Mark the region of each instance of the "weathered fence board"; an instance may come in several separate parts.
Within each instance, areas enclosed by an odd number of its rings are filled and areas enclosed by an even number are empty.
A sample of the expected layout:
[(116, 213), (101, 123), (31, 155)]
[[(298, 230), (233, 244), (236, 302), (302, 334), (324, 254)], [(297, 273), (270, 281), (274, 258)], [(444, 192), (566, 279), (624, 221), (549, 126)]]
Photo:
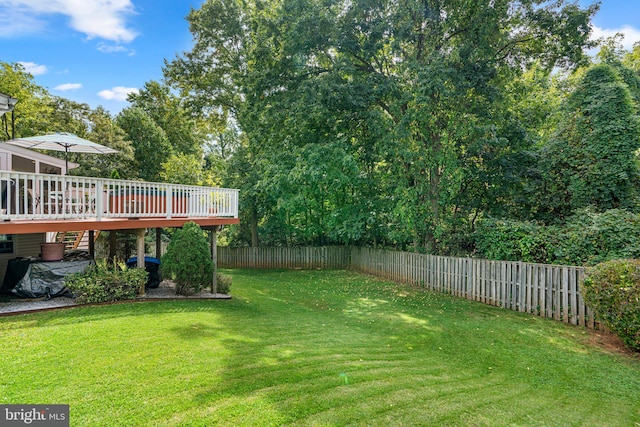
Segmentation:
[(591, 310), (586, 307), (579, 289), (580, 280), (585, 271), (583, 267), (536, 264), (520, 262), (446, 257), (368, 248), (344, 247), (313, 247), (237, 248), (219, 247), (218, 252), (219, 267), (234, 268), (304, 268), (349, 269), (378, 276), (389, 280), (406, 283), (516, 311), (525, 312), (573, 324), (592, 328), (596, 326)]
[(350, 265), (350, 247), (270, 247), (266, 248), (246, 247), (234, 248), (218, 247), (218, 266), (229, 268), (275, 268), (294, 269), (298, 268), (307, 269), (321, 268), (336, 269), (348, 269)]

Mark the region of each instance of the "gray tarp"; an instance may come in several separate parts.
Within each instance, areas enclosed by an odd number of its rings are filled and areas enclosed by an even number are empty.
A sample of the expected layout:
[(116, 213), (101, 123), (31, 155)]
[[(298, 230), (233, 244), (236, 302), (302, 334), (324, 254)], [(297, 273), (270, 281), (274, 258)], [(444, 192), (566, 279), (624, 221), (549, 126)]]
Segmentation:
[(91, 260), (82, 260), (78, 261), (40, 262), (30, 264), (25, 275), (10, 292), (15, 295), (26, 298), (54, 297), (62, 295), (69, 291), (64, 284), (64, 280), (67, 275), (80, 272), (84, 272), (87, 267), (94, 262)]

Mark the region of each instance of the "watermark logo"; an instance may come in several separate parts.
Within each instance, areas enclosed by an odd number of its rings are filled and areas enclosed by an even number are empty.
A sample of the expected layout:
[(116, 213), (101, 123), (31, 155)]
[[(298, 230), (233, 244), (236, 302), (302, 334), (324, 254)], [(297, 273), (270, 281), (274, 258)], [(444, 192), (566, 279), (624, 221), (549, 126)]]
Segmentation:
[(56, 427), (69, 427), (69, 405), (16, 405), (12, 404), (10, 405), (0, 405), (0, 426), (4, 427), (25, 426)]

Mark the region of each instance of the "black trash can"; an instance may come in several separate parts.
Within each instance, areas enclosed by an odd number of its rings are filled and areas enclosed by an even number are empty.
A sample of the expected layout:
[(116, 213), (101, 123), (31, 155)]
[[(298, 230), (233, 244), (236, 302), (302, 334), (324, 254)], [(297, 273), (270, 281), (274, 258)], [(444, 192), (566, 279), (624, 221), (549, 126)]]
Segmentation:
[[(145, 257), (145, 269), (148, 274), (148, 280), (145, 286), (148, 289), (153, 289), (158, 288), (161, 281), (162, 281), (160, 273), (160, 265), (161, 263), (159, 259), (152, 257)], [(137, 257), (133, 257), (126, 261), (127, 267), (132, 268), (137, 267)]]

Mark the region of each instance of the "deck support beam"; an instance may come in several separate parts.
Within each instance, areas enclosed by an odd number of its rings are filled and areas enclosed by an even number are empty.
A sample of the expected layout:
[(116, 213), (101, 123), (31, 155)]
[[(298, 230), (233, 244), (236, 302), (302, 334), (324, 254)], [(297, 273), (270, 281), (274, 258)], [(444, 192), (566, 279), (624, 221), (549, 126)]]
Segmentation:
[(90, 257), (93, 259), (95, 258), (95, 231), (93, 230), (88, 230), (88, 248)]
[(109, 252), (108, 259), (109, 257), (109, 262), (114, 262), (115, 256), (116, 258), (117, 248), (117, 232), (116, 230), (113, 230), (109, 231)]
[(161, 241), (162, 227), (157, 227), (156, 229), (155, 254), (156, 259), (160, 259), (162, 255), (161, 250), (162, 252)]
[[(136, 229), (137, 253), (137, 267), (140, 268), (145, 269), (145, 237), (146, 229), (142, 228), (143, 229)], [(138, 294), (143, 295), (145, 292), (145, 284), (143, 284)]]
[(217, 234), (221, 227), (219, 226), (215, 226), (210, 228), (210, 241), (211, 253), (213, 264), (213, 269), (211, 289), (211, 293), (215, 295), (217, 292)]

